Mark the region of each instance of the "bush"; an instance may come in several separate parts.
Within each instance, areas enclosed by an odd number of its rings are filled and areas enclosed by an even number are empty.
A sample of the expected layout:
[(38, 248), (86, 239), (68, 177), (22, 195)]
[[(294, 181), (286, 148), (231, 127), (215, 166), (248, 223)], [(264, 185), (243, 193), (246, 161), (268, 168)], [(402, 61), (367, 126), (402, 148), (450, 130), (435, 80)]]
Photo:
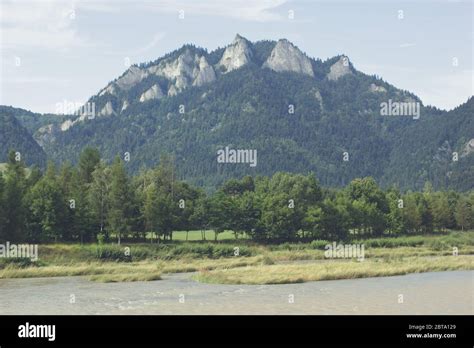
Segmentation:
[(413, 247), (423, 245), (426, 239), (421, 236), (414, 236), (412, 237), (404, 237), (390, 238), (392, 237), (384, 238), (377, 238), (362, 240), (357, 240), (352, 242), (358, 244), (363, 244), (367, 247), (378, 248), (393, 248), (403, 246), (408, 246)]
[(429, 247), (433, 249), (438, 251), (450, 249), (452, 248), (446, 241), (440, 240), (433, 240), (428, 243)]
[(467, 245), (474, 245), (474, 234), (471, 232), (454, 232), (452, 233), (439, 238), (439, 240), (444, 242), (450, 246), (454, 246)]
[[(167, 259), (171, 259), (176, 258), (182, 256), (187, 256), (197, 258), (214, 258), (231, 257), (235, 256), (235, 246), (226, 244), (213, 244), (209, 243), (203, 244), (190, 244), (172, 246), (166, 256)], [(240, 245), (238, 247), (238, 256), (250, 256), (253, 254), (250, 248)]]
[(312, 249), (324, 250), (326, 246), (326, 245), (331, 244), (329, 241), (325, 240), (313, 240), (310, 244), (310, 245)]
[(274, 260), (269, 256), (267, 255), (265, 255), (262, 260), (262, 264), (265, 265), (271, 265), (275, 264)]
[(184, 244), (171, 247), (166, 256), (167, 259), (177, 258), (181, 256), (187, 255), (191, 257), (211, 257), (213, 253), (213, 248), (211, 244)]
[(290, 243), (286, 242), (278, 245), (271, 246), (270, 249), (273, 250), (289, 250), (287, 251), (296, 250), (303, 250), (308, 249), (309, 245), (310, 244), (300, 243)]
[(32, 261), (31, 259), (27, 258), (0, 258), (0, 269), (3, 269), (10, 265), (15, 267), (18, 268), (24, 268), (34, 266), (40, 266), (40, 265), (39, 261)]
[(102, 245), (97, 247), (96, 251), (96, 255), (99, 260), (109, 261), (124, 262), (128, 262), (132, 261), (131, 253), (130, 251), (130, 255), (126, 255), (126, 251), (125, 246), (113, 245)]
[[(236, 256), (234, 247), (230, 245), (215, 245), (214, 248), (212, 257), (215, 258), (229, 257)], [(240, 256), (242, 255), (241, 251), (242, 247), (239, 246), (238, 253), (239, 257)]]
[[(255, 255), (255, 254), (252, 249), (246, 246), (241, 245), (237, 247), (239, 248), (238, 252), (238, 256), (251, 256)], [(231, 253), (226, 255), (232, 256), (235, 256), (234, 252), (235, 252), (234, 248), (236, 247), (232, 246), (231, 247)], [(227, 257), (229, 256), (225, 256)]]

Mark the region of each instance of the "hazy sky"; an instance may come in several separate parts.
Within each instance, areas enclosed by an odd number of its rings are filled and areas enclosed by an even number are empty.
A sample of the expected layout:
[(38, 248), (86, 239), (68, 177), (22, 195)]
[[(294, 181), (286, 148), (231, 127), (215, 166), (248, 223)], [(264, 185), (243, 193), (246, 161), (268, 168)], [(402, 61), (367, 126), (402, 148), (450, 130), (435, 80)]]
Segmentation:
[(13, 1), (1, 0), (0, 27), (1, 77), (0, 104), (25, 108), (37, 112), (55, 112), (56, 104), (64, 101), (82, 103), (125, 71), (127, 56), (132, 64), (153, 60), (187, 43), (192, 43), (210, 50), (228, 45), (237, 32), (251, 41), (287, 38), (312, 57), (324, 59), (343, 53), (349, 56), (356, 69), (369, 74), (376, 74), (397, 87), (414, 92), (426, 103), (445, 109), (450, 109), (466, 101), (473, 93), (473, 1), (430, 1), (426, 0), (400, 1), (381, 0), (366, 1), (214, 0), (147, 1), (143, 0), (90, 1), (62, 0)]

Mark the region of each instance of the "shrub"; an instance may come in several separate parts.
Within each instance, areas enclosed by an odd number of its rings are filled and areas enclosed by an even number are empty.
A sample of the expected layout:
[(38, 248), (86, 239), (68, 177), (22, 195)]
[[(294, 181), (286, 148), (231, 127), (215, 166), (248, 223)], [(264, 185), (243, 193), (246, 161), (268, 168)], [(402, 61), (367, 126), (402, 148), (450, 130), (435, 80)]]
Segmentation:
[(34, 266), (39, 266), (41, 265), (39, 261), (32, 261), (31, 259), (27, 258), (0, 258), (0, 269), (3, 269), (10, 265), (15, 267), (18, 268), (24, 268)]
[(262, 264), (265, 265), (271, 265), (275, 264), (274, 260), (269, 256), (267, 255), (265, 255), (262, 260)]
[(407, 237), (387, 238), (375, 238), (363, 240), (359, 240), (353, 241), (353, 243), (360, 244), (365, 244), (366, 247), (379, 248), (392, 248), (402, 246), (409, 246), (413, 247), (423, 245), (425, 241), (425, 238), (421, 236), (415, 236), (411, 237)]
[(331, 244), (329, 241), (325, 240), (313, 240), (310, 244), (311, 248), (314, 249), (324, 250), (326, 245)]
[(124, 246), (114, 245), (99, 245), (96, 250), (96, 255), (99, 260), (110, 261), (124, 262), (128, 262), (132, 261), (131, 254), (126, 256), (126, 250)]

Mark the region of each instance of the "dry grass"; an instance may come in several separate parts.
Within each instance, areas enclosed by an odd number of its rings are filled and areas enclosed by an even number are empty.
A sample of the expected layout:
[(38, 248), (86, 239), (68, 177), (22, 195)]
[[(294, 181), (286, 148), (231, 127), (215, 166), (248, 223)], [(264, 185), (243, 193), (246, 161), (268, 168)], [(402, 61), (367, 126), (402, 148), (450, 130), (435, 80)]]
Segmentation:
[(136, 273), (114, 274), (105, 274), (93, 275), (89, 277), (89, 280), (93, 281), (106, 283), (115, 282), (124, 282), (147, 281), (153, 281), (161, 279), (161, 272), (152, 272), (150, 273)]
[(185, 259), (177, 261), (161, 261), (162, 269), (163, 273), (171, 273), (194, 272), (203, 270), (226, 269), (256, 265), (261, 264), (264, 256), (257, 256), (255, 257), (230, 258), (213, 260), (209, 259), (199, 260), (187, 260)]
[[(41, 246), (41, 263), (25, 267), (15, 264), (0, 265), (0, 279), (13, 278), (76, 276), (90, 276), (91, 280), (104, 282), (125, 281), (157, 280), (164, 273), (195, 272), (200, 271), (198, 279), (202, 281), (259, 284), (296, 282), (314, 280), (335, 279), (391, 275), (440, 270), (458, 269), (461, 260), (473, 260), (462, 255), (474, 255), (474, 246), (472, 242), (472, 232), (438, 237), (426, 237), (427, 243), (418, 246), (372, 247), (365, 247), (365, 261), (361, 263), (344, 260), (325, 260), (324, 251), (312, 248), (272, 250), (270, 247), (258, 246), (245, 247), (248, 252), (247, 256), (231, 257), (227, 256), (230, 249), (233, 253), (233, 246), (223, 245), (213, 247), (212, 258), (204, 256), (207, 252), (206, 245), (178, 245), (167, 248), (147, 245), (137, 245), (132, 247), (133, 254), (137, 257), (131, 262), (117, 262), (111, 259), (97, 259), (97, 245), (82, 246), (62, 244)], [(452, 253), (452, 245), (459, 245), (459, 254), (457, 258), (449, 257)], [(112, 252), (119, 247), (107, 246)], [(438, 260), (435, 264), (427, 260)], [(304, 264), (298, 260), (312, 262)]]
[(90, 263), (82, 263), (67, 265), (53, 265), (38, 267), (34, 267), (18, 268), (9, 266), (2, 270), (0, 270), (0, 279), (9, 278), (20, 278), (43, 277), (78, 276), (92, 275), (113, 274), (147, 273), (161, 271), (157, 263), (146, 262), (128, 263), (116, 263), (110, 262), (106, 263), (94, 262)]
[(456, 270), (469, 270), (474, 269), (473, 257), (469, 256), (438, 256), (434, 257), (411, 257), (403, 259), (374, 259), (361, 262), (353, 261), (342, 261), (318, 262), (310, 264), (264, 265), (240, 268), (209, 271), (202, 271), (193, 278), (202, 282), (228, 284), (275, 284), (298, 283), (311, 281), (390, 276), (424, 272)]
[(192, 272), (203, 270), (224, 269), (254, 265), (256, 265), (262, 262), (263, 256), (255, 257), (224, 259), (184, 260), (175, 261), (146, 261), (126, 263), (108, 262), (98, 262), (80, 263), (65, 265), (50, 265), (38, 267), (31, 267), (19, 268), (12, 265), (0, 270), (0, 279), (15, 278), (50, 277), (73, 276), (93, 276), (89, 279), (96, 281), (130, 281), (157, 280), (162, 273), (169, 273)]
[[(417, 247), (408, 247), (386, 248), (365, 248), (365, 258), (395, 258), (417, 256), (447, 256), (452, 255), (453, 251), (448, 248), (444, 250), (437, 250), (424, 246)], [(266, 255), (269, 255), (276, 261), (318, 260), (322, 260), (325, 259), (324, 250), (315, 250), (307, 249), (305, 250), (279, 250), (266, 253)], [(460, 246), (458, 252), (459, 255), (474, 255), (474, 246)]]

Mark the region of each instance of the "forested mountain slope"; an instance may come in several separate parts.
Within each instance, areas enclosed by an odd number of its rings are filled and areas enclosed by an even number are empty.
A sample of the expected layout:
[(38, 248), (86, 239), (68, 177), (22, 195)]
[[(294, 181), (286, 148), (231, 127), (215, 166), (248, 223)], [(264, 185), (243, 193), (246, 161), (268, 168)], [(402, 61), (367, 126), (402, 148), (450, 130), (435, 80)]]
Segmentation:
[(42, 166), (46, 165), (46, 155), (42, 148), (38, 144), (29, 133), (27, 129), (13, 116), (9, 114), (0, 113), (0, 162), (6, 162), (8, 157), (8, 151), (13, 150), (20, 153), (18, 159), (25, 161), (25, 163), (29, 165), (36, 164)]
[[(211, 189), (231, 177), (260, 174), (270, 175), (278, 171), (305, 173), (314, 172), (323, 185), (340, 186), (357, 177), (372, 176), (384, 186), (395, 184), (404, 189), (420, 189), (428, 179), (437, 187), (451, 187), (465, 190), (473, 187), (474, 135), (472, 98), (465, 104), (450, 112), (424, 106), (414, 94), (399, 89), (375, 76), (369, 76), (357, 70), (346, 56), (342, 55), (324, 61), (307, 57), (299, 48), (286, 40), (251, 42), (238, 35), (229, 46), (210, 52), (189, 44), (155, 61), (129, 68), (123, 75), (111, 82), (87, 102), (95, 107), (94, 117), (77, 116), (75, 120), (43, 127), (35, 131), (35, 137), (51, 158), (59, 162), (68, 160), (74, 163), (84, 146), (96, 146), (109, 162), (116, 154), (130, 153), (129, 171), (137, 171), (142, 167), (156, 165), (163, 153), (174, 157), (178, 177)], [(257, 164), (254, 168), (247, 163), (217, 163), (217, 151), (223, 148), (257, 150)], [(415, 115), (387, 115), (382, 113), (382, 104), (391, 103), (419, 103), (419, 113)], [(457, 162), (452, 160), (453, 151), (459, 154)]]

